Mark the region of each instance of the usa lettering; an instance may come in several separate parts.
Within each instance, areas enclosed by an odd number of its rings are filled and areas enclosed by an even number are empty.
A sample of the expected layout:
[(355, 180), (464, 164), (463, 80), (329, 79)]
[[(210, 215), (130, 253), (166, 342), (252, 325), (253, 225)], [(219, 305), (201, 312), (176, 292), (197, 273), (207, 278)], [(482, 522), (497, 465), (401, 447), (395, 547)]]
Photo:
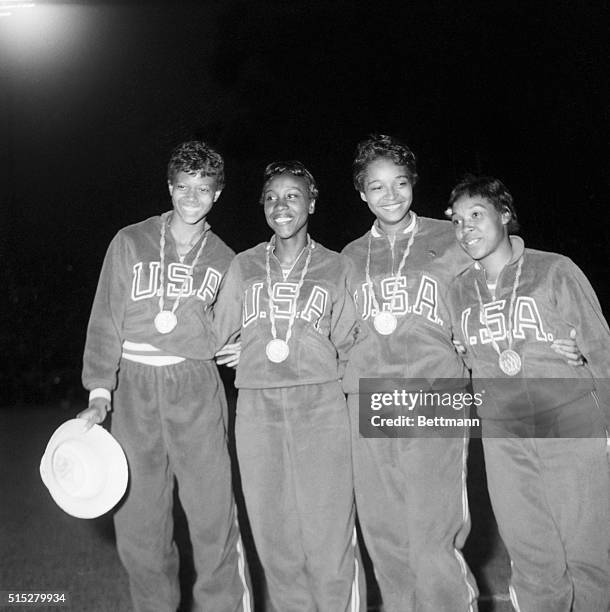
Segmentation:
[[(314, 285), (307, 295), (302, 287), (300, 294), (301, 302), (305, 299), (305, 305), (300, 311), (296, 312), (297, 306), (296, 301), (298, 290), (298, 284), (290, 282), (278, 282), (272, 285), (272, 303), (274, 318), (279, 319), (288, 319), (294, 314), (295, 318), (301, 318), (314, 325), (318, 329), (327, 309), (329, 298), (328, 291), (318, 285)], [(242, 314), (242, 326), (246, 327), (259, 318), (269, 319), (269, 314), (261, 304), (261, 294), (264, 285), (261, 281), (250, 286), (246, 291), (244, 296)], [(267, 298), (265, 290), (263, 297)]]
[[(407, 287), (407, 280), (405, 276), (397, 276), (387, 277), (381, 280), (379, 286), (379, 291), (375, 294), (380, 310), (391, 312), (395, 315), (399, 316), (413, 313), (426, 318), (431, 322), (442, 326), (444, 323), (438, 315), (439, 301), (438, 284), (436, 280), (424, 274), (420, 280), (413, 304), (410, 303)], [(367, 282), (361, 285), (362, 300), (358, 300), (358, 295), (354, 296), (356, 303), (362, 305), (361, 316), (365, 320), (378, 314), (375, 308), (373, 296)]]
[(512, 322), (507, 322), (507, 300), (503, 299), (487, 303), (479, 314), (478, 320), (473, 320), (471, 307), (463, 310), (461, 316), (461, 326), (463, 335), (470, 345), (483, 344), (488, 344), (495, 340), (495, 342), (508, 339), (508, 330), (507, 323), (512, 324), (511, 334), (514, 338), (525, 339), (528, 331), (528, 337), (541, 342), (552, 341), (553, 335), (545, 332), (542, 319), (535, 299), (527, 296), (521, 296), (516, 299)]
[[(183, 284), (182, 296), (187, 297), (194, 294), (198, 298), (207, 303), (214, 301), (223, 275), (212, 267), (207, 268), (202, 282), (197, 288), (194, 284), (191, 266), (179, 263), (170, 263), (167, 268), (166, 287), (166, 297), (177, 298), (180, 294)], [(162, 289), (160, 280), (160, 262), (150, 262), (145, 266), (141, 261), (133, 266), (133, 275), (131, 293), (131, 300), (136, 301), (160, 296)]]

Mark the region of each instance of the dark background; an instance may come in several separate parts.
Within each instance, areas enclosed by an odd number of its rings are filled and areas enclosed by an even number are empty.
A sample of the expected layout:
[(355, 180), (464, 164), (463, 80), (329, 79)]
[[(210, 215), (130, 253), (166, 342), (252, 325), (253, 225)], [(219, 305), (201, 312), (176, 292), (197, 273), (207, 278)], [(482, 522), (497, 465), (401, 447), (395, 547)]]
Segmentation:
[(420, 180), (416, 188), (414, 209), (420, 214), (442, 218), (449, 190), (465, 170), (502, 178), (514, 195), (527, 245), (571, 256), (590, 279), (608, 316), (610, 305), (607, 283), (609, 178), (608, 5), (604, 2), (512, 2), (440, 0), (362, 3), (221, 0), (212, 2), (84, 3), (44, 3), (0, 20), (0, 195), (2, 206), (0, 281), (4, 290), (0, 339), (2, 403), (86, 400), (79, 381), (82, 349), (90, 305), (107, 244), (119, 228), (170, 208), (164, 171), (171, 149), (186, 138), (201, 137), (224, 153), (228, 185), (209, 218), (216, 232), (237, 252), (269, 237), (258, 202), (263, 166), (274, 159), (295, 158), (304, 162), (318, 179), (321, 194), (310, 232), (327, 247), (338, 249), (367, 230), (372, 218), (351, 185), (351, 160), (356, 142), (375, 130), (401, 136), (418, 155)]

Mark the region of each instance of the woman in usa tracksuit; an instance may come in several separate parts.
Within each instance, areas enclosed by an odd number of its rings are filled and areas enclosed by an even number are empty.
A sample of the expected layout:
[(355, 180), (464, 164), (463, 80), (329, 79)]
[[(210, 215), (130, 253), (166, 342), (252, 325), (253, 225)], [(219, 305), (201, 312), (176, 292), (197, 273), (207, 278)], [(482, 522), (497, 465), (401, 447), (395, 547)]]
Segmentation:
[[(479, 413), (483, 421), (484, 449), (488, 484), (493, 510), (512, 562), (511, 599), (515, 610), (542, 612), (606, 612), (610, 603), (610, 571), (608, 555), (610, 544), (609, 472), (606, 451), (606, 438), (609, 424), (608, 383), (610, 376), (610, 333), (594, 291), (580, 269), (565, 256), (526, 248), (520, 237), (508, 235), (517, 223), (511, 195), (498, 179), (469, 177), (455, 187), (450, 198), (450, 210), (459, 244), (475, 260), (453, 283), (449, 293), (455, 337), (465, 345), (476, 391), (486, 394)], [(566, 337), (575, 328), (579, 348), (586, 359), (584, 367), (574, 368), (549, 347), (554, 338)]]
[(342, 361), (356, 340), (357, 328), (353, 304), (346, 288), (346, 262), (344, 257), (318, 244), (307, 235), (308, 217), (314, 212), (317, 190), (314, 178), (300, 162), (276, 162), (266, 167), (262, 198), (267, 223), (274, 233), (270, 241), (260, 244), (236, 256), (227, 272), (215, 309), (215, 328), (219, 346), (239, 335), (242, 347), (235, 382), (238, 393), (235, 437), (243, 490), (256, 548), (264, 570), (269, 598), (269, 608), (281, 612), (339, 612), (366, 609), (360, 565), (356, 553), (350, 438), (346, 403), (340, 383)]

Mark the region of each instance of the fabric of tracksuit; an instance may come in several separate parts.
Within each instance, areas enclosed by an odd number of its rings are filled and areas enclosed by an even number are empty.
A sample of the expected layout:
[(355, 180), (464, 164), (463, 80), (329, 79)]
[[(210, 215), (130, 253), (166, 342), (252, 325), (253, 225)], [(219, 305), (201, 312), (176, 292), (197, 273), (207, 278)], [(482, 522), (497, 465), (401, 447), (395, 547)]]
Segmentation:
[[(381, 335), (373, 327), (374, 310), (367, 291), (366, 270), (369, 233), (346, 246), (343, 252), (351, 261), (348, 289), (355, 298), (358, 314), (369, 333), (350, 353), (344, 380), (351, 420), (356, 502), (365, 543), (372, 560), (386, 612), (455, 611), (475, 610), (477, 593), (475, 582), (460, 551), (471, 528), (465, 484), (468, 432), (458, 438), (419, 438), (377, 439), (361, 437), (359, 431), (359, 378), (455, 378), (461, 384), (469, 376), (452, 343), (450, 325), (444, 294), (451, 278), (468, 261), (456, 247), (452, 227), (448, 222), (416, 216), (417, 232), (400, 280), (403, 293), (393, 306), (399, 324), (391, 335)], [(370, 276), (380, 309), (389, 309), (390, 302), (381, 285), (396, 274), (411, 233), (407, 231), (396, 236), (394, 244), (375, 223), (372, 230)]]
[[(483, 420), (484, 448), (489, 493), (501, 534), (512, 561), (511, 596), (516, 610), (543, 612), (606, 612), (610, 603), (610, 569), (608, 557), (610, 546), (609, 474), (606, 453), (606, 431), (610, 421), (605, 386), (610, 376), (610, 333), (594, 291), (581, 270), (566, 256), (525, 248), (521, 239), (512, 235), (513, 256), (498, 278), (494, 299), (487, 288), (483, 268), (474, 263), (454, 280), (449, 293), (455, 333), (467, 348), (467, 360), (472, 369), (474, 389), (485, 389), (485, 400), (478, 410)], [(495, 322), (488, 323), (501, 350), (508, 348), (506, 329), (510, 324), (514, 335), (513, 348), (521, 357), (523, 367), (514, 380), (502, 372), (481, 316), (475, 281), (479, 286), (482, 303)], [(587, 361), (584, 367), (573, 367), (549, 347), (554, 338), (567, 338), (574, 327), (578, 344)], [(513, 423), (532, 423), (532, 416), (547, 424), (558, 424), (559, 429), (544, 431), (548, 438), (536, 437), (538, 429), (514, 428)], [(519, 257), (523, 262), (511, 321), (507, 321)], [(570, 425), (563, 435), (576, 431), (575, 437), (562, 437), (561, 426)], [(556, 389), (540, 379), (558, 379)]]
[(252, 531), (267, 583), (270, 609), (280, 612), (339, 612), (366, 609), (363, 574), (357, 555), (349, 428), (345, 398), (339, 382), (341, 365), (347, 350), (355, 343), (356, 331), (353, 304), (346, 290), (346, 262), (342, 256), (314, 243), (310, 263), (297, 302), (296, 287), (306, 262), (306, 248), (285, 280), (275, 254), (270, 254), (270, 269), (278, 338), (286, 338), (288, 314), (292, 308), (297, 313), (289, 342), (290, 352), (285, 362), (273, 363), (266, 357), (265, 347), (272, 338), (266, 278), (266, 242), (235, 256), (224, 280), (215, 309), (215, 327), (220, 345), (238, 333), (241, 337), (241, 353), (236, 375), (236, 386), (239, 390), (236, 420), (236, 443), (243, 490)]
[[(191, 268), (200, 240), (181, 264), (170, 231), (166, 233), (165, 260), (165, 309), (170, 311), (186, 274), (191, 280), (176, 310), (179, 325), (169, 334), (160, 334), (152, 324), (159, 309), (160, 226), (166, 214), (123, 228), (111, 242), (104, 261), (90, 318), (84, 355), (83, 384), (89, 390), (100, 387), (113, 391), (113, 410), (111, 430), (124, 449), (129, 467), (130, 480), (128, 492), (114, 517), (118, 552), (129, 577), (134, 609), (145, 611), (174, 611), (179, 604), (178, 555), (173, 539), (172, 513), (174, 477), (178, 480), (180, 497), (188, 522), (197, 577), (193, 592), (194, 609), (233, 612), (251, 610), (247, 574), (231, 486), (230, 461), (226, 444), (226, 397), (213, 357), (214, 347), (210, 312), (220, 281), (234, 254), (206, 225), (207, 242), (195, 270)], [(121, 359), (123, 341), (152, 345), (159, 350), (157, 354), (185, 357), (180, 363), (158, 367)]]

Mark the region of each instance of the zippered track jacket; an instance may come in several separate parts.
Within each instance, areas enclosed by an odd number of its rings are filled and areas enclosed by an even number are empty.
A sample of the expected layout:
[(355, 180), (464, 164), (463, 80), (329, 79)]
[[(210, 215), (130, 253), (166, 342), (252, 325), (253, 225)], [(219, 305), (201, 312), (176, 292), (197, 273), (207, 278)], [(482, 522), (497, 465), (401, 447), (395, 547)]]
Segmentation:
[(459, 270), (468, 265), (469, 259), (456, 243), (453, 229), (449, 221), (416, 217), (417, 232), (400, 278), (396, 275), (411, 232), (396, 235), (394, 243), (375, 224), (371, 230), (370, 278), (380, 310), (390, 310), (394, 293), (393, 312), (397, 318), (397, 327), (391, 335), (382, 335), (374, 329), (374, 305), (367, 285), (366, 274), (369, 232), (346, 246), (342, 251), (351, 262), (348, 284), (350, 293), (354, 296), (359, 317), (368, 332), (365, 338), (350, 354), (344, 379), (344, 388), (347, 393), (358, 393), (360, 378), (425, 378), (432, 382), (438, 378), (468, 378), (468, 374), (452, 343), (450, 318), (446, 300), (446, 293), (449, 283)]
[(207, 242), (194, 271), (190, 268), (201, 242), (197, 242), (181, 263), (170, 231), (166, 231), (165, 262), (165, 299), (164, 310), (171, 310), (185, 279), (188, 283), (175, 313), (178, 319), (177, 327), (168, 334), (159, 334), (154, 325), (154, 318), (159, 313), (160, 279), (160, 236), (162, 216), (156, 216), (121, 229), (111, 241), (104, 260), (90, 317), (85, 348), (82, 379), (86, 389), (91, 390), (99, 387), (111, 390), (115, 388), (123, 341), (151, 344), (165, 354), (200, 360), (212, 359), (215, 351), (211, 310), (222, 278), (234, 255), (232, 250), (206, 226)]
[(240, 335), (242, 348), (235, 383), (238, 388), (260, 389), (329, 382), (341, 378), (341, 364), (359, 336), (354, 306), (346, 287), (348, 263), (344, 257), (312, 241), (313, 247), (310, 264), (297, 300), (296, 290), (306, 259), (306, 252), (302, 253), (288, 277), (284, 279), (279, 262), (273, 253), (270, 257), (270, 267), (277, 337), (285, 340), (290, 312), (297, 308), (289, 345), (289, 357), (281, 363), (270, 362), (265, 353), (266, 344), (273, 339), (270, 320), (265, 258), (267, 243), (262, 243), (237, 255), (231, 265), (223, 282), (214, 311), (214, 323), (218, 347)]

